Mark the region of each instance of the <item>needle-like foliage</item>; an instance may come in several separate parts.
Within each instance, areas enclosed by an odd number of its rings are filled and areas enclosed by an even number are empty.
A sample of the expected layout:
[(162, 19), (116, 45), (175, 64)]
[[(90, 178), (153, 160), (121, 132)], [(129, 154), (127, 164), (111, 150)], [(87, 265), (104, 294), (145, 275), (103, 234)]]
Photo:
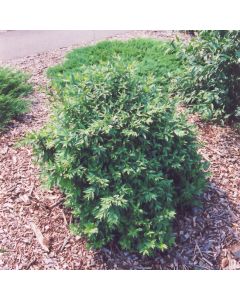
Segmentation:
[(27, 77), (25, 74), (5, 68), (0, 68), (0, 130), (2, 130), (7, 123), (13, 118), (27, 111), (28, 105), (28, 101), (24, 97), (30, 93), (32, 89), (31, 85), (27, 83)]

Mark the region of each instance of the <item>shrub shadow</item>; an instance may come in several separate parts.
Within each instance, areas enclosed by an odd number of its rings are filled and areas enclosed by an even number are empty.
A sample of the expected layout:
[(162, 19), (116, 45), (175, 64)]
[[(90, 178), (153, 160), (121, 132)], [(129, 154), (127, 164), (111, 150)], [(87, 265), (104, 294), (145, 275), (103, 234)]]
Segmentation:
[(231, 246), (236, 244), (239, 241), (240, 235), (237, 230), (238, 225), (240, 225), (240, 213), (234, 209), (225, 192), (219, 189), (213, 182), (209, 182), (207, 189), (200, 199), (202, 207), (194, 207), (190, 209), (178, 209), (177, 216), (173, 225), (173, 231), (176, 238), (176, 242), (174, 247), (162, 253), (158, 252), (154, 257), (148, 258), (122, 251), (113, 247), (104, 248), (97, 252), (94, 258), (104, 260), (107, 269), (169, 269), (192, 270), (227, 269), (240, 269), (240, 265), (235, 257), (231, 256)]

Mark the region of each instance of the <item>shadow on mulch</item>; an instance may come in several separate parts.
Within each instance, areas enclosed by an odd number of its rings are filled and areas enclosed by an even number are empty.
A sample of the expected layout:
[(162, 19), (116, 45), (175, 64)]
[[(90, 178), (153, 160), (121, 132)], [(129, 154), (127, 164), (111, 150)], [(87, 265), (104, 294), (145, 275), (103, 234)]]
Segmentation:
[(178, 217), (175, 221), (173, 230), (176, 237), (176, 246), (163, 253), (158, 253), (154, 258), (144, 258), (140, 256), (117, 250), (112, 250), (105, 248), (99, 251), (96, 258), (100, 255), (105, 262), (108, 269), (164, 269), (197, 270), (222, 269), (240, 269), (240, 265), (227, 249), (239, 241), (239, 236), (235, 228), (240, 219), (234, 212), (228, 199), (225, 192), (221, 190), (211, 181), (207, 190), (201, 197), (202, 208), (194, 208), (179, 212)]

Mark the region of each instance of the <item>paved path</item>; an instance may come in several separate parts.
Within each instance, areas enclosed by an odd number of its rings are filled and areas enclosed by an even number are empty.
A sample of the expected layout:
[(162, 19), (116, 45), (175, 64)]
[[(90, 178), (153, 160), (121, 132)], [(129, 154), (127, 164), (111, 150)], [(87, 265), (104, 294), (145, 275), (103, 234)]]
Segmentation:
[(71, 30), (73, 31), (65, 30), (52, 30), (42, 31), (38, 30), (34, 31), (28, 30), (26, 31), (19, 30), (15, 31), (0, 32), (0, 61), (23, 57), (59, 48), (82, 43), (85, 42), (95, 41), (118, 34), (125, 32), (127, 31), (122, 30)]

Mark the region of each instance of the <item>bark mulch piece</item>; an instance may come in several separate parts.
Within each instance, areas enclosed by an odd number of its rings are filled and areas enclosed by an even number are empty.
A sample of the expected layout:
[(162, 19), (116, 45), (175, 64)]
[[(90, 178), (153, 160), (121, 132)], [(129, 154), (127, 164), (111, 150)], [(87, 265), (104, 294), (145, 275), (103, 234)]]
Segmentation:
[[(211, 176), (208, 188), (201, 198), (202, 208), (195, 208), (190, 211), (180, 211), (179, 216), (174, 225), (174, 233), (176, 237), (176, 246), (164, 253), (160, 253), (153, 258), (142, 258), (136, 255), (121, 251), (115, 247), (104, 248), (100, 251), (87, 250), (86, 243), (84, 239), (72, 235), (68, 227), (74, 221), (69, 210), (64, 207), (63, 202), (64, 198), (58, 189), (45, 189), (41, 186), (38, 167), (33, 165), (31, 147), (15, 147), (16, 143), (24, 137), (30, 131), (40, 129), (48, 119), (49, 113), (49, 106), (48, 97), (43, 88), (47, 86), (46, 70), (49, 66), (59, 63), (72, 46), (4, 63), (32, 74), (30, 80), (34, 86), (34, 92), (31, 96), (32, 104), (31, 111), (20, 120), (16, 120), (10, 124), (8, 130), (0, 136), (0, 269), (205, 269), (240, 269), (240, 204), (239, 200), (240, 188), (240, 136), (232, 128), (203, 123), (195, 116), (191, 116), (190, 121), (197, 125), (199, 132), (199, 138), (204, 144), (200, 152), (210, 163)], [(176, 33), (168, 31), (132, 31), (112, 38), (124, 40), (135, 37), (150, 37), (160, 39), (173, 39)], [(182, 34), (181, 38), (188, 39), (186, 35)]]

